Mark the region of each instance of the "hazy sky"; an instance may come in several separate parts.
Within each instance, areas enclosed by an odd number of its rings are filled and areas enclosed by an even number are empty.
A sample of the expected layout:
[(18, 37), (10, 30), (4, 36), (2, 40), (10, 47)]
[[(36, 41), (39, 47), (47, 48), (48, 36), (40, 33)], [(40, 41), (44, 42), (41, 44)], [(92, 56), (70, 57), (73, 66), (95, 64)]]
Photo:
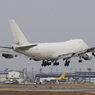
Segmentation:
[[(10, 18), (11, 19), (15, 19), (16, 23), (17, 23), (24, 34), (28, 40), (28, 41), (32, 43), (37, 42), (63, 42), (67, 40), (74, 39), (79, 38), (77, 39), (82, 39), (87, 43), (89, 47), (91, 47), (95, 46), (95, 0), (0, 0), (0, 45), (3, 46), (12, 46), (14, 42), (9, 23)], [(95, 70), (95, 58), (94, 58), (90, 61), (84, 61), (83, 59), (83, 64), (77, 62), (79, 58), (72, 58), (71, 62), (69, 67), (65, 67), (62, 60), (58, 61), (60, 62), (60, 65), (56, 67), (57, 66), (41, 67), (41, 61), (39, 62), (31, 61), (23, 56), (18, 56), (20, 57), (14, 58), (10, 60), (0, 57), (0, 70), (4, 70), (6, 68), (18, 70), (23, 70), (21, 69), (26, 68), (31, 71), (33, 67), (35, 71), (39, 71), (40, 68), (42, 68), (42, 71), (45, 72), (50, 72), (50, 69), (53, 68), (53, 72), (56, 72), (56, 69), (58, 69), (58, 72), (62, 72), (67, 71), (65, 72), (70, 72), (70, 69), (71, 67), (74, 72), (76, 68), (78, 72), (79, 71), (81, 67), (82, 71), (87, 71), (87, 67), (91, 67), (94, 72)]]

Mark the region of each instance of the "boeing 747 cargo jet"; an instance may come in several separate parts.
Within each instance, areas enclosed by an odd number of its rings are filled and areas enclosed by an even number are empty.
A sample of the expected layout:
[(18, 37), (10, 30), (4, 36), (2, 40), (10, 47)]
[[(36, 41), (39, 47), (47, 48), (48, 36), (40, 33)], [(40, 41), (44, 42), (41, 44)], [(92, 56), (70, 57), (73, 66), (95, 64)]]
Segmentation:
[[(16, 57), (22, 54), (28, 57), (29, 57), (30, 60), (41, 61), (42, 59), (42, 64), (40, 65), (44, 66), (48, 66), (51, 65), (52, 62), (54, 66), (60, 65), (59, 64), (58, 60), (62, 58), (65, 62), (64, 66), (69, 66), (69, 65), (71, 58), (75, 57), (79, 57), (79, 62), (81, 63), (83, 58), (85, 60), (90, 60), (92, 59), (92, 55), (95, 56), (95, 47), (89, 48), (85, 42), (83, 40), (79, 39), (75, 39), (64, 42), (47, 43), (29, 43), (19, 28), (15, 21), (16, 20), (10, 20), (10, 24), (14, 39), (14, 45), (11, 47), (6, 47), (0, 46), (0, 48), (5, 48), (8, 50), (1, 50), (0, 52), (2, 53), (2, 57), (4, 57), (8, 59), (10, 59), (14, 57)], [(13, 51), (8, 51), (9, 49)]]

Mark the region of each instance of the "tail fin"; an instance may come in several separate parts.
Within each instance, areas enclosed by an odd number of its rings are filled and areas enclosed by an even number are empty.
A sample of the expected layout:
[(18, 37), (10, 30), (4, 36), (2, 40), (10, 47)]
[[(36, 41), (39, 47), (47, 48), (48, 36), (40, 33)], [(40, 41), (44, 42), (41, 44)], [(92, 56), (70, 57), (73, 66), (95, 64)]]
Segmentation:
[(54, 78), (59, 81), (63, 79), (67, 79), (65, 78), (66, 72), (65, 72), (58, 78)]
[(65, 79), (66, 72), (64, 72), (61, 76), (60, 78)]
[(25, 45), (29, 44), (29, 43), (22, 32), (21, 31), (15, 21), (16, 20), (10, 20), (10, 24), (13, 35), (15, 44), (18, 45)]

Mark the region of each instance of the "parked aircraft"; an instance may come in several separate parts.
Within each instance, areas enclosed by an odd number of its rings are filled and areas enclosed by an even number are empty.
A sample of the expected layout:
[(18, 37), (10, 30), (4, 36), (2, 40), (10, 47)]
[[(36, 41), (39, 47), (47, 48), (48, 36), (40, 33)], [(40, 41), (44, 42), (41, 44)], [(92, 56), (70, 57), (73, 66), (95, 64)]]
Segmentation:
[(48, 66), (51, 65), (52, 62), (54, 66), (60, 65), (59, 64), (58, 60), (62, 58), (65, 62), (64, 66), (69, 66), (70, 61), (72, 57), (79, 57), (79, 63), (83, 62), (82, 61), (82, 57), (85, 60), (90, 60), (92, 59), (92, 55), (95, 56), (95, 47), (89, 48), (85, 42), (83, 40), (79, 39), (75, 39), (64, 42), (60, 42), (46, 43), (29, 43), (25, 37), (16, 23), (15, 20), (10, 20), (10, 24), (14, 39), (14, 45), (11, 47), (5, 47), (1, 46), (0, 48), (4, 48), (9, 49), (14, 51), (2, 50), (0, 52), (2, 53), (2, 57), (4, 57), (8, 59), (10, 59), (14, 57), (16, 57), (21, 54), (25, 55), (25, 56), (29, 57), (30, 60), (41, 61), (42, 59), (42, 64), (40, 65), (44, 66)]
[(57, 78), (51, 77), (44, 78), (40, 78), (39, 81), (40, 84), (44, 84), (44, 82), (50, 82), (57, 81), (57, 82), (63, 79), (65, 79), (66, 72), (64, 72), (61, 76)]

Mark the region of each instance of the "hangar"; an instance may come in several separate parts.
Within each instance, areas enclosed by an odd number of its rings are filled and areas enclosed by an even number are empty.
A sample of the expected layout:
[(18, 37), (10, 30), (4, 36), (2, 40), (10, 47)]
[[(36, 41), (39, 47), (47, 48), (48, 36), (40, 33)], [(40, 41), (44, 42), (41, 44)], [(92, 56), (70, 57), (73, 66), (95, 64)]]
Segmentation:
[(23, 79), (23, 72), (21, 71), (9, 70), (3, 70), (5, 71), (0, 71), (0, 82), (4, 82), (8, 80), (11, 80), (18, 79), (16, 80)]

